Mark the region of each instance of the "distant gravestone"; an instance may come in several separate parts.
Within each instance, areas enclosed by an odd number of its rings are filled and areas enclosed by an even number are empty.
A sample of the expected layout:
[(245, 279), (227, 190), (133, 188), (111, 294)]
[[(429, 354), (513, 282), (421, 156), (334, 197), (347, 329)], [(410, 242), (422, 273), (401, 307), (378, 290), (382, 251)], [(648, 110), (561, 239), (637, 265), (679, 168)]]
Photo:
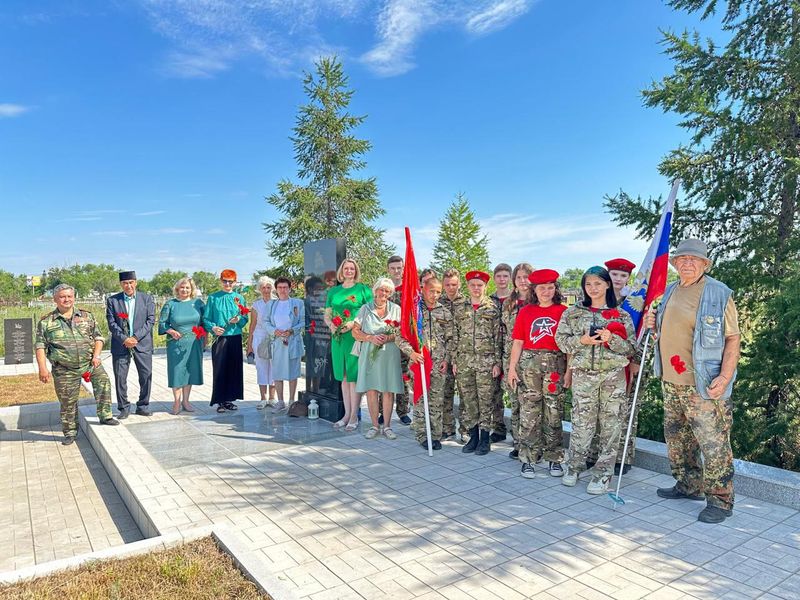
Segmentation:
[(4, 319), (5, 365), (14, 364), (33, 363), (33, 342), (32, 319), (28, 318), (22, 318), (18, 319)]
[(321, 418), (331, 421), (337, 421), (345, 414), (340, 384), (333, 376), (330, 347), (331, 333), (323, 319), (328, 289), (336, 284), (336, 270), (347, 254), (344, 239), (325, 239), (304, 244), (304, 271), (306, 330), (305, 342), (306, 352), (306, 392), (302, 395), (305, 400), (315, 399), (319, 406), (319, 414)]

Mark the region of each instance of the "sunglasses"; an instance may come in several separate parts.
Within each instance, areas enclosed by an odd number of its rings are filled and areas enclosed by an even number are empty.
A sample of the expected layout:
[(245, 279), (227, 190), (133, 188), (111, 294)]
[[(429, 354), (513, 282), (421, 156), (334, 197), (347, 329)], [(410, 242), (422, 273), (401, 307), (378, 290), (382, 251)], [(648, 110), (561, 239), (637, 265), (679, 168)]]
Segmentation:
[(235, 281), (233, 280), (223, 279), (220, 281), (224, 284), (228, 284), (231, 285), (235, 283)]

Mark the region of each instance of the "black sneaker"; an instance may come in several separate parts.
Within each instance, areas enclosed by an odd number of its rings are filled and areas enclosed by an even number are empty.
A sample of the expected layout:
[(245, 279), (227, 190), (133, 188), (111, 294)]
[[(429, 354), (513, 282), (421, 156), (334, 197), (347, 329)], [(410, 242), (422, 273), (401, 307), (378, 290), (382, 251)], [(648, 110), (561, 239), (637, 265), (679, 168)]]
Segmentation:
[(116, 426), (120, 424), (120, 422), (116, 419), (112, 417), (110, 417), (99, 422), (103, 425), (107, 425)]
[(126, 407), (126, 408), (120, 410), (120, 411), (117, 417), (120, 420), (127, 419), (130, 413), (130, 407)]
[(409, 425), (412, 423), (412, 419), (407, 415), (402, 415), (399, 419), (401, 423), (405, 425)]
[(715, 524), (723, 522), (728, 517), (732, 516), (733, 511), (729, 509), (723, 509), (719, 507), (709, 505), (698, 514), (698, 521), (706, 523)]
[(432, 442), (432, 446), (433, 450), (441, 450), (442, 448), (442, 444), (440, 440), (435, 440)]
[(511, 451), (510, 451), (508, 455), (510, 459), (518, 460), (519, 456), (519, 452), (518, 448), (515, 448)]
[(223, 404), (223, 405), (225, 409), (230, 411), (234, 411), (238, 410), (238, 406), (234, 403), (232, 402), (227, 402)]
[(701, 501), (706, 499), (704, 495), (691, 495), (679, 490), (676, 485), (670, 488), (658, 488), (656, 493), (659, 497), (667, 499), (687, 499), (697, 501)]
[(145, 416), (149, 417), (153, 414), (147, 406), (137, 406), (135, 413), (137, 415), (141, 416)]
[(523, 463), (521, 469), (521, 477), (531, 479), (535, 478), (535, 469), (532, 463)]
[(65, 436), (61, 443), (66, 446), (73, 444), (75, 440), (75, 436)]
[(562, 477), (564, 473), (562, 465), (558, 462), (549, 461), (549, 474), (554, 477)]
[(491, 433), (490, 438), (489, 437), (491, 443), (495, 443), (506, 440), (507, 438), (507, 433), (506, 433), (495, 432)]

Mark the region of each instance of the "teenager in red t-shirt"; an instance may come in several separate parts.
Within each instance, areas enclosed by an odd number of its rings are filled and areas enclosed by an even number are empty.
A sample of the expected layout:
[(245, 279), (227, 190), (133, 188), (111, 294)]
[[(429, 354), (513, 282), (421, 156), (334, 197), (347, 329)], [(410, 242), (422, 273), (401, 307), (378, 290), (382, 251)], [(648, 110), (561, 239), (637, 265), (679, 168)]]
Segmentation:
[[(564, 475), (561, 463), (563, 459), (561, 418), (564, 401), (563, 379), (566, 368), (566, 355), (560, 351), (555, 341), (556, 328), (566, 307), (562, 303), (562, 298), (558, 284), (559, 273), (550, 269), (541, 269), (533, 272), (530, 276), (529, 304), (523, 307), (518, 314), (512, 334), (513, 340), (508, 372), (508, 384), (514, 388), (521, 381), (520, 402), (519, 459), (522, 463), (521, 476), (527, 478), (535, 477), (534, 465), (540, 457), (549, 462), (549, 474), (556, 477)], [(521, 370), (521, 378), (517, 373), (518, 365)]]

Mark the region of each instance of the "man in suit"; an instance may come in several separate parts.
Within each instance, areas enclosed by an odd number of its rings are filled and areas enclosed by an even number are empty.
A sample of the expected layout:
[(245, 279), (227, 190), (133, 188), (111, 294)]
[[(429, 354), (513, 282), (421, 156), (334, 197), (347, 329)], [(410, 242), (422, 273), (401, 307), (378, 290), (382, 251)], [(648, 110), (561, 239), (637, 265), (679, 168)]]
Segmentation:
[(135, 364), (139, 379), (140, 391), (135, 414), (145, 416), (150, 416), (149, 402), (152, 376), (153, 328), (155, 321), (155, 304), (152, 297), (148, 294), (136, 291), (137, 283), (135, 271), (125, 271), (118, 273), (122, 292), (109, 297), (106, 306), (106, 313), (111, 339), (112, 361), (119, 413), (118, 419), (126, 419), (130, 412), (130, 403), (127, 397), (127, 377), (131, 361)]

